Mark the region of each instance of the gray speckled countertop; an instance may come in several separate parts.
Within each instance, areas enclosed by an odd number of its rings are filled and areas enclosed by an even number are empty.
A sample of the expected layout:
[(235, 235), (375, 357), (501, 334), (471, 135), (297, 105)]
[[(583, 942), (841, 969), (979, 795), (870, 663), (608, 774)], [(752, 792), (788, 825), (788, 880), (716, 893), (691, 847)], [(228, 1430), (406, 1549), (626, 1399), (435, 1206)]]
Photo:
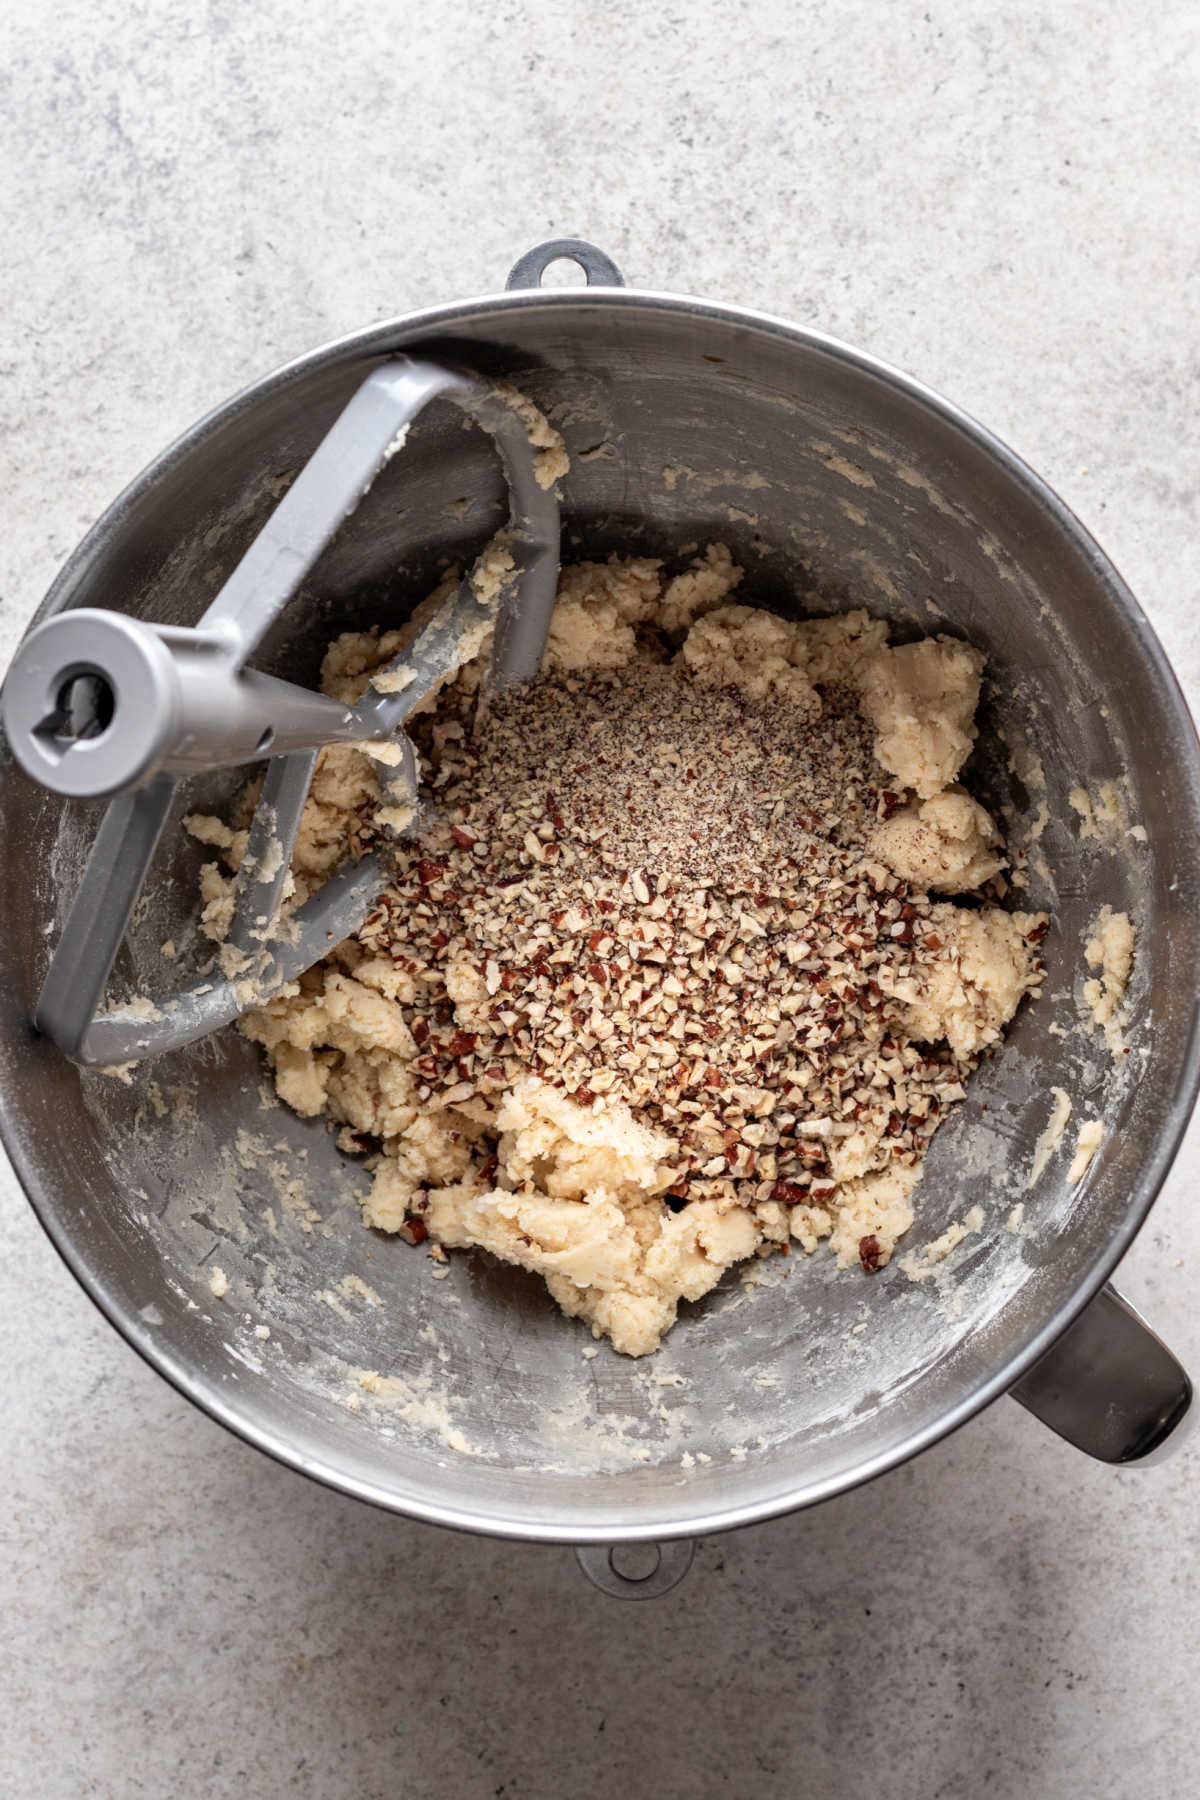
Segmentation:
[[(1025, 453), (1094, 529), (1149, 611), (1193, 699), (1200, 694), (1195, 215), (1200, 29), (1191, 0), (1146, 7), (835, 0), (704, 0), (656, 11), (620, 0), (311, 6), (14, 0), (0, 26), (0, 493), (0, 653), (6, 654), (69, 548), (147, 456), (209, 406), (274, 363), (356, 325), (423, 303), (496, 288), (517, 253), (547, 236), (580, 232), (607, 248), (633, 281), (764, 306), (874, 350), (951, 395)], [(1157, 1470), (1117, 1472), (1085, 1462), (1005, 1401), (916, 1463), (816, 1512), (704, 1544), (687, 1583), (662, 1602), (627, 1608), (586, 1588), (569, 1552), (452, 1537), (363, 1509), (269, 1463), (183, 1403), (101, 1321), (59, 1264), (6, 1169), (0, 1173), (0, 1338), (5, 1376), (1, 1786), (11, 1796), (237, 1795), (535, 1800), (769, 1795), (946, 1800), (1182, 1795), (1193, 1790), (1200, 1637), (1195, 1446)], [(1196, 1370), (1199, 1139), (1194, 1133), (1120, 1281)]]

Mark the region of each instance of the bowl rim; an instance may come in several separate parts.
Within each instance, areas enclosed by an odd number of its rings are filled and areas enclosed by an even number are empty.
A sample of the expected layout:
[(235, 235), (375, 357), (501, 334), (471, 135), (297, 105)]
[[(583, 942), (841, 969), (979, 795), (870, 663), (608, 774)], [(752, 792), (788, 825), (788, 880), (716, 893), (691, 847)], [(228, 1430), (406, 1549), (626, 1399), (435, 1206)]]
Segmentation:
[[(282, 1433), (245, 1416), (214, 1381), (201, 1377), (155, 1339), (150, 1325), (128, 1312), (75, 1246), (60, 1209), (45, 1191), (6, 1094), (0, 1090), (0, 1136), (24, 1191), (52, 1244), (88, 1296), (132, 1348), (177, 1390), (214, 1420), (279, 1463), (351, 1498), (428, 1523), (518, 1541), (577, 1544), (637, 1542), (712, 1535), (808, 1508), (874, 1479), (947, 1437), (1003, 1394), (1046, 1353), (1103, 1286), (1137, 1235), (1175, 1160), (1200, 1090), (1200, 998), (1193, 994), (1186, 1047), (1169, 1106), (1118, 1229), (1094, 1257), (1070, 1297), (964, 1397), (896, 1444), (842, 1472), (746, 1500), (689, 1509), (682, 1489), (678, 1518), (666, 1521), (510, 1518), (471, 1505), (452, 1506), (357, 1477), (297, 1445)], [(1115, 567), (1073, 511), (1018, 454), (965, 410), (885, 360), (771, 312), (647, 288), (576, 287), (489, 293), (410, 312), (345, 334), (280, 365), (205, 413), (152, 459), (105, 509), (60, 570), (27, 629), (65, 607), (81, 571), (120, 530), (127, 515), (166, 473), (214, 432), (268, 396), (342, 362), (393, 354), (439, 331), (480, 322), (480, 316), (533, 308), (584, 313), (597, 308), (646, 308), (743, 327), (819, 353), (874, 378), (933, 414), (988, 453), (1065, 534), (1125, 617), (1173, 712), (1179, 739), (1190, 750), (1177, 774), (1200, 841), (1200, 740), (1180, 683), (1147, 617)]]

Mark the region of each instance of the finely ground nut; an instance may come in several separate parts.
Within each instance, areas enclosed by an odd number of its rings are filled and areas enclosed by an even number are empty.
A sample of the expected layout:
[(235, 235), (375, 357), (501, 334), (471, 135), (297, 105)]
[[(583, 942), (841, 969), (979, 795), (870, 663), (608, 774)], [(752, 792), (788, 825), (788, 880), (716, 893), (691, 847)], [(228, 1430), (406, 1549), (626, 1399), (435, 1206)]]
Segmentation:
[[(294, 857), (295, 905), (347, 857), (377, 847), (390, 859), (391, 879), (363, 928), (283, 996), (242, 1021), (270, 1058), (281, 1097), (301, 1112), (325, 1111), (373, 1171), (365, 1222), (437, 1250), (476, 1246), (542, 1274), (560, 1307), (631, 1356), (654, 1350), (683, 1301), (700, 1299), (736, 1261), (828, 1240), (842, 1266), (873, 1275), (913, 1221), (913, 1193), (930, 1139), (1025, 996), (1039, 987), (1045, 916), (1001, 909), (1003, 846), (993, 820), (955, 780), (973, 741), (982, 657), (949, 638), (888, 649), (886, 625), (862, 612), (795, 622), (728, 600), (741, 578), (724, 547), (715, 546), (670, 578), (653, 558), (615, 558), (565, 569), (542, 676), (480, 707), (481, 663), (464, 669), (413, 722), (424, 782), (436, 796), (441, 820), (417, 841), (388, 838), (378, 772), (368, 757), (345, 747), (323, 752)], [(326, 658), (325, 690), (349, 702), (412, 635), (404, 631), (345, 635)], [(234, 867), (244, 817), (204, 822), (198, 832)], [(230, 885), (213, 864), (205, 877), (206, 929), (221, 933)], [(969, 909), (944, 897), (969, 891)]]

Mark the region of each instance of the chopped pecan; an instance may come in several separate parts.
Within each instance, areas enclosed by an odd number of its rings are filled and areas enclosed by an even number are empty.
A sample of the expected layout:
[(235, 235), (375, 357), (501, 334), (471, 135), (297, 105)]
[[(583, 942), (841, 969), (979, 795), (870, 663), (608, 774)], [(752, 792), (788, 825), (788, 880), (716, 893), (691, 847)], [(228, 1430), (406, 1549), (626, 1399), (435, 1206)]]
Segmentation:
[(883, 1259), (883, 1253), (877, 1234), (867, 1234), (860, 1238), (858, 1246), (859, 1259), (864, 1273), (871, 1274), (877, 1272)]

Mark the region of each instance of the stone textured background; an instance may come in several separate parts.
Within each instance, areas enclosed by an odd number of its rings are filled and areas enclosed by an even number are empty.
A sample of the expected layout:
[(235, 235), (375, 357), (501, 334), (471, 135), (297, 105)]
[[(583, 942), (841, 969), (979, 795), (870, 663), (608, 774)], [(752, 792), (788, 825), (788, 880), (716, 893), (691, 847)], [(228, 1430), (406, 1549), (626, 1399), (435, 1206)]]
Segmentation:
[[(1196, 183), (1200, 18), (1191, 0), (1148, 5), (976, 0), (694, 0), (653, 10), (621, 0), (191, 4), (176, 0), (11, 0), (0, 26), (0, 655), (6, 655), (62, 559), (123, 482), (196, 415), (278, 361), (373, 318), (499, 286), (518, 252), (553, 234), (590, 236), (638, 283), (752, 303), (819, 326), (901, 364), (968, 407), (1028, 456), (1094, 529), (1145, 604), (1194, 699), (1200, 692)], [(789, 1796), (951, 1800), (1181, 1795), (1193, 1790), (1200, 1623), (1196, 1491), (1200, 1449), (1144, 1474), (1090, 1466), (1005, 1401), (918, 1462), (823, 1510), (704, 1545), (686, 1585), (661, 1602), (627, 1608), (586, 1588), (570, 1553), (457, 1538), (364, 1510), (272, 1465), (187, 1407), (104, 1326), (55, 1259), (6, 1169), (0, 1175), (0, 1348), (5, 1380), (1, 1786), (11, 1796), (260, 1795), (532, 1800)], [(1199, 1368), (1195, 1133), (1120, 1279), (1191, 1366)]]

